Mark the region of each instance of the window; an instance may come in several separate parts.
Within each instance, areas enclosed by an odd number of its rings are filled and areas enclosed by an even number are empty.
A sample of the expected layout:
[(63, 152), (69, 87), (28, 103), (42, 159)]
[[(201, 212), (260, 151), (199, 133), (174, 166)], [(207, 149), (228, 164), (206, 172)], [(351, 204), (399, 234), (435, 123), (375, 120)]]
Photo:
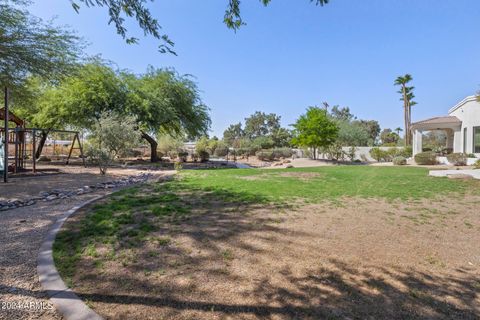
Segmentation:
[(464, 153), (468, 153), (467, 148), (467, 128), (464, 128), (463, 141), (463, 151)]
[(473, 152), (476, 153), (480, 153), (480, 127), (474, 127), (473, 130)]

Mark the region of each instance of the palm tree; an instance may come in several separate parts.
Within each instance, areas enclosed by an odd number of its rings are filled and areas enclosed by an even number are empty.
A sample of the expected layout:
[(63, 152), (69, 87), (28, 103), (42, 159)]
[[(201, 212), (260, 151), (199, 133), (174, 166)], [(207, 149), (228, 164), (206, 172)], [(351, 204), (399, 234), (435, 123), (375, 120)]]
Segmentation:
[(412, 76), (409, 74), (405, 74), (407, 75), (397, 77), (394, 83), (395, 86), (401, 86), (400, 90), (397, 92), (401, 94), (400, 100), (404, 102), (404, 112), (405, 134), (405, 145), (410, 145), (412, 140), (411, 129), (410, 131), (411, 123), (411, 107), (417, 104), (412, 100), (416, 97), (413, 92), (414, 88), (415, 87), (406, 85), (413, 80)]
[(403, 130), (401, 127), (397, 127), (395, 130), (400, 137), (400, 132), (404, 131)]

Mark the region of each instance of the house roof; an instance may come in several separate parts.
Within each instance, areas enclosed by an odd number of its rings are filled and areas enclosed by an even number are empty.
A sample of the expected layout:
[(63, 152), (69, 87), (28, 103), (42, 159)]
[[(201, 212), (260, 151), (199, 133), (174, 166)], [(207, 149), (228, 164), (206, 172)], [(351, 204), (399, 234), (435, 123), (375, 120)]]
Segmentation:
[(422, 127), (433, 128), (436, 126), (440, 126), (437, 128), (442, 128), (444, 127), (461, 125), (463, 123), (455, 116), (444, 116), (440, 117), (436, 117), (416, 122), (412, 124), (412, 128), (418, 128)]
[(469, 102), (476, 101), (477, 101), (478, 97), (479, 96), (473, 95), (465, 98), (449, 110), (449, 114), (450, 114), (464, 105)]

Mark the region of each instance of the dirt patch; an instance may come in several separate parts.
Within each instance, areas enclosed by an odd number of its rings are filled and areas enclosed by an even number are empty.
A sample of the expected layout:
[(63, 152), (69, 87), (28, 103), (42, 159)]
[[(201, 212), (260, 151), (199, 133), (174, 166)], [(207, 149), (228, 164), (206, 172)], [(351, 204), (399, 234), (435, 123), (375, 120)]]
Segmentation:
[(163, 224), (142, 245), (118, 248), (107, 253), (103, 244), (99, 245), (98, 256), (82, 259), (74, 277), (74, 290), (106, 319), (340, 319), (477, 319), (480, 311), (480, 214), (480, 197), (466, 196), (459, 199), (445, 199), (441, 201), (386, 202), (382, 200), (347, 199), (337, 202), (304, 206), (295, 210), (270, 207), (257, 207), (217, 202), (204, 204), (210, 209), (182, 222)]
[(467, 180), (471, 180), (474, 178), (470, 175), (466, 174), (450, 174), (446, 176), (450, 179), (456, 179)]
[(271, 175), (265, 174), (256, 174), (258, 175), (242, 176), (237, 176), (236, 178), (243, 180), (252, 181), (264, 180), (271, 179)]
[(284, 177), (291, 178), (295, 178), (301, 180), (309, 180), (320, 177), (323, 175), (321, 173), (311, 172), (282, 172), (284, 173), (280, 173), (279, 176)]

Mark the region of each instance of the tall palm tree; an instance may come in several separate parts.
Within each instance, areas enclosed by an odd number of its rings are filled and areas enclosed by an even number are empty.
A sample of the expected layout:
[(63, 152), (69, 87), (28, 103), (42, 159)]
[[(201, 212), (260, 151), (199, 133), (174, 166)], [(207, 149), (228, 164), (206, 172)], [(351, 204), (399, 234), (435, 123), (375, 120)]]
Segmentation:
[(400, 86), (400, 90), (397, 92), (401, 94), (400, 100), (404, 102), (404, 112), (405, 134), (405, 145), (411, 145), (412, 140), (412, 136), (410, 128), (411, 126), (411, 107), (417, 104), (414, 100), (415, 96), (413, 92), (414, 88), (413, 86), (407, 86), (414, 78), (409, 74), (405, 74), (407, 75), (397, 77), (394, 83), (395, 86)]
[(398, 127), (394, 130), (397, 132), (398, 136), (400, 136), (400, 132), (401, 132), (404, 130), (400, 127)]

